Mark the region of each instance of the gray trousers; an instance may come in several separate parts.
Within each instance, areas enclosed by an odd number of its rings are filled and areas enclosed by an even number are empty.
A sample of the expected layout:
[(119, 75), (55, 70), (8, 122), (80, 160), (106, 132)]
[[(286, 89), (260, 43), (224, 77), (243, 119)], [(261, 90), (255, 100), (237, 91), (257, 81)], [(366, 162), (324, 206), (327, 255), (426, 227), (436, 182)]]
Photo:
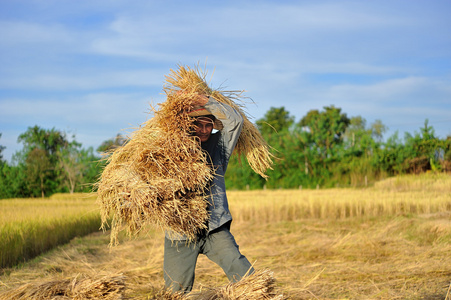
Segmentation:
[(203, 254), (222, 268), (230, 281), (234, 282), (240, 280), (249, 270), (249, 275), (254, 272), (252, 266), (245, 256), (239, 252), (239, 247), (229, 229), (228, 225), (224, 225), (203, 237), (201, 237), (194, 243), (187, 245), (185, 241), (175, 241), (165, 238), (164, 253), (164, 278), (166, 287), (174, 292), (179, 291), (190, 292), (193, 286), (195, 275), (195, 270), (197, 259), (199, 254)]

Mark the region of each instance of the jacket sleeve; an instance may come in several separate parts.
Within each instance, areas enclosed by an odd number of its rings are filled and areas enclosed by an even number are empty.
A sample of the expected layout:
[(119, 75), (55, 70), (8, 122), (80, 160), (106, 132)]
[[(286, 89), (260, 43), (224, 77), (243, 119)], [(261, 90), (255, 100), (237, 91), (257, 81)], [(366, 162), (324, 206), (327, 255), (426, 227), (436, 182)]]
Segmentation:
[(218, 119), (222, 122), (223, 126), (221, 133), (222, 138), (227, 157), (228, 158), (232, 153), (236, 145), (242, 129), (244, 121), (243, 116), (239, 112), (228, 105), (217, 101), (213, 97), (209, 97), (209, 99), (205, 107), (208, 110)]

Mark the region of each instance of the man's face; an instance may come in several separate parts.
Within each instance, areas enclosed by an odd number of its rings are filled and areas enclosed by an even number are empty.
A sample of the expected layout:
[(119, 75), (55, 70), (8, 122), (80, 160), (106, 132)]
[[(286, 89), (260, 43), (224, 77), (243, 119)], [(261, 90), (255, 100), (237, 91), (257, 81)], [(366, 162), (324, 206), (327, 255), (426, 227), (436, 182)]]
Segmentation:
[(213, 121), (212, 119), (205, 117), (200, 117), (194, 122), (195, 128), (195, 135), (199, 138), (201, 142), (205, 142), (209, 139), (212, 132), (214, 126)]

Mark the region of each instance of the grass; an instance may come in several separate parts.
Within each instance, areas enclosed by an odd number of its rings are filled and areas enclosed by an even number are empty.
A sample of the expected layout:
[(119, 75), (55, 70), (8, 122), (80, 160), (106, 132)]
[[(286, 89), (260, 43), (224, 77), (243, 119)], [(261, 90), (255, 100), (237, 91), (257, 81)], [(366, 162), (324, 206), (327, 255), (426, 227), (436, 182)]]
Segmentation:
[[(234, 217), (232, 230), (243, 254), (253, 263), (256, 269), (271, 269), (276, 277), (278, 290), (289, 299), (441, 299), (450, 298), (451, 261), (449, 257), (451, 250), (451, 182), (450, 176), (433, 178), (428, 175), (419, 177), (402, 177), (378, 183), (372, 188), (358, 190), (350, 189), (229, 192), (229, 198)], [(35, 282), (40, 283), (57, 279), (74, 278), (80, 274), (93, 278), (104, 276), (124, 276), (125, 289), (123, 296), (129, 299), (152, 299), (163, 288), (163, 233), (150, 229), (144, 234), (130, 240), (124, 236), (120, 236), (120, 244), (112, 249), (108, 249), (109, 235), (101, 232), (74, 239), (69, 243), (18, 268), (10, 269), (0, 277), (0, 300), (2, 292)], [(198, 261), (194, 291), (198, 291), (225, 285), (228, 281), (221, 269), (202, 255)], [(360, 210), (360, 214), (343, 213)]]
[(338, 188), (318, 190), (294, 190), (232, 191), (228, 192), (231, 208), (235, 221), (248, 221), (257, 219), (261, 222), (273, 222), (298, 220), (308, 218), (335, 219), (345, 219), (351, 217), (363, 217), (367, 218), (387, 216), (394, 216), (414, 214), (426, 214), (451, 211), (451, 176), (446, 174), (427, 174), (422, 176), (402, 176), (379, 182), (372, 188), (360, 189), (342, 189)]
[(0, 200), (0, 239), (2, 242), (0, 245), (0, 268), (10, 267), (23, 262), (34, 257), (59, 245), (68, 242), (76, 236), (82, 236), (100, 229), (100, 217), (97, 209), (94, 203), (95, 198), (83, 194), (71, 195), (58, 194), (48, 199), (8, 199)]

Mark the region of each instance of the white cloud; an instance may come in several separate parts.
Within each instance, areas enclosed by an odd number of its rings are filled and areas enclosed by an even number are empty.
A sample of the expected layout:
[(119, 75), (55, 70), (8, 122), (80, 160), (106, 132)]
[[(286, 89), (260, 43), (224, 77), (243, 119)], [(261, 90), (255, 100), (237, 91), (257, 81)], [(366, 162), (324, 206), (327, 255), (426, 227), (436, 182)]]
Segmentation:
[(158, 10), (145, 10), (129, 9), (122, 12), (108, 25), (108, 31), (104, 32), (91, 43), (93, 51), (103, 54), (168, 60), (172, 62), (177, 55), (182, 57), (194, 51), (214, 51), (229, 52), (238, 49), (245, 53), (250, 44), (260, 48), (244, 55), (241, 59), (268, 53), (272, 49), (281, 49), (285, 47), (294, 47), (299, 50), (308, 49), (313, 45), (323, 44), (332, 38), (332, 34), (348, 35), (352, 32), (362, 32), (371, 28), (385, 28), (400, 22), (399, 16), (389, 18), (378, 15), (371, 11), (360, 11), (335, 4), (303, 5), (284, 5), (280, 3), (269, 3), (271, 4), (229, 6), (222, 8), (208, 5), (201, 10), (187, 6), (170, 12)]
[(13, 46), (29, 47), (29, 45), (38, 44), (50, 44), (66, 43), (71, 41), (71, 39), (64, 28), (58, 23), (50, 25), (47, 25), (22, 21), (0, 21), (0, 26), (2, 34), (2, 39), (0, 40), (0, 44), (2, 47), (15, 45)]
[(75, 125), (83, 127), (96, 126), (106, 124), (123, 123), (132, 121), (141, 114), (139, 120), (143, 118), (145, 112), (149, 110), (149, 104), (154, 101), (148, 95), (144, 96), (140, 94), (97, 93), (95, 94), (89, 94), (62, 100), (58, 99), (19, 99), (1, 100), (0, 107), (2, 122), (19, 123), (26, 119), (30, 122), (42, 122), (55, 121), (62, 125), (66, 126)]
[(109, 88), (134, 87), (142, 87), (161, 86), (164, 79), (161, 70), (153, 69), (116, 71), (94, 70), (82, 70), (70, 70), (63, 74), (58, 74), (54, 72), (36, 72), (29, 74), (21, 74), (20, 77), (11, 77), (13, 78), (0, 77), (0, 88), (31, 89), (58, 91), (63, 90), (67, 91), (96, 89)]
[(381, 102), (387, 105), (392, 101), (396, 100), (397, 104), (410, 105), (428, 105), (432, 103), (439, 103), (451, 97), (451, 87), (445, 82), (433, 80), (432, 78), (420, 77), (413, 77), (398, 78), (381, 81), (374, 84), (366, 85), (353, 85), (349, 84), (332, 86), (329, 91), (328, 98), (335, 99), (345, 99), (348, 97), (355, 99), (360, 99), (370, 101)]

